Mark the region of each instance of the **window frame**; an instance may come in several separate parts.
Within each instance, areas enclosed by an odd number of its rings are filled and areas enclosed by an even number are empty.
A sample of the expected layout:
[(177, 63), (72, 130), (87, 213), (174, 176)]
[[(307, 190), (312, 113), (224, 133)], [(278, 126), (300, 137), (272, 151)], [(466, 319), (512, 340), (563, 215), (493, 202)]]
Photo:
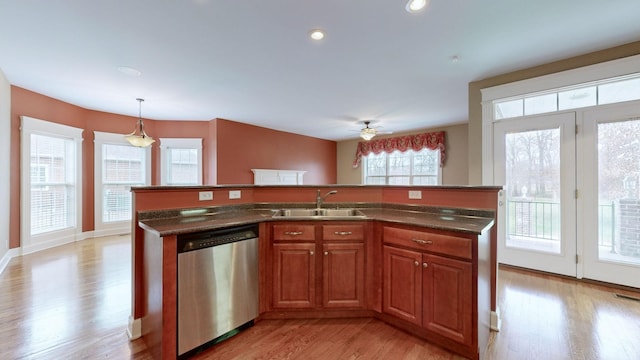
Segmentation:
[[(365, 156), (362, 156), (361, 175), (362, 176), (361, 183), (367, 185), (382, 185), (384, 184), (368, 184), (366, 180), (370, 177), (381, 178), (385, 178), (385, 185), (389, 185), (389, 177), (399, 177), (403, 175), (389, 175), (389, 156), (398, 154), (409, 155), (409, 164), (410, 174), (408, 175), (409, 179), (409, 184), (390, 184), (394, 186), (433, 186), (442, 185), (442, 167), (439, 160), (441, 155), (439, 149), (433, 150), (428, 148), (424, 148), (419, 151), (416, 151), (409, 149), (403, 152), (398, 150), (391, 153), (383, 152), (377, 154), (371, 153)], [(436, 178), (437, 180), (437, 184), (428, 185), (420, 184), (413, 184), (414, 177), (430, 177), (432, 176), (418, 175), (414, 175), (413, 172), (415, 156), (423, 151), (436, 152), (437, 166), (436, 164), (437, 172)], [(371, 155), (378, 156), (383, 155), (385, 158), (385, 175), (368, 176), (367, 172), (368, 166), (369, 156), (373, 156)]]
[[(161, 174), (161, 185), (172, 186), (196, 186), (203, 185), (203, 167), (202, 148), (203, 138), (160, 138)], [(196, 150), (197, 154), (197, 176), (198, 182), (192, 184), (184, 183), (176, 184), (169, 181), (169, 178), (171, 167), (169, 152), (172, 149), (185, 149)]]
[[(20, 238), (23, 255), (78, 240), (82, 238), (82, 154), (82, 129), (25, 116), (21, 116), (21, 195)], [(31, 135), (38, 135), (67, 140), (71, 141), (74, 159), (68, 159), (74, 165), (74, 174), (65, 181), (66, 186), (73, 186), (73, 199), (66, 204), (73, 207), (69, 226), (62, 229), (53, 230), (31, 235)]]
[[(131, 223), (132, 219), (120, 221), (104, 222), (102, 213), (103, 205), (103, 185), (102, 181), (103, 171), (103, 145), (108, 144), (134, 147), (127, 141), (122, 134), (94, 131), (94, 236), (102, 236), (129, 233), (131, 232)], [(144, 168), (145, 173), (144, 177), (145, 181), (143, 186), (149, 186), (151, 183), (151, 173), (152, 169), (151, 162), (151, 146), (144, 148), (144, 159), (145, 163)]]

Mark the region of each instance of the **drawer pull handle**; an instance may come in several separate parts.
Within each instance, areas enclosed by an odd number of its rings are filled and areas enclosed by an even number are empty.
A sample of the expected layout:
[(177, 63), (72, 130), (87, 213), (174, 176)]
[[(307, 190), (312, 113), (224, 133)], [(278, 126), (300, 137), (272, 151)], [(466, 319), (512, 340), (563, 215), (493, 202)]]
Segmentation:
[(287, 231), (283, 233), (285, 234), (284, 235), (296, 236), (301, 235), (304, 233), (301, 231)]
[(334, 235), (342, 235), (340, 236), (352, 235), (352, 232), (350, 231), (338, 231), (334, 232)]
[(425, 240), (417, 239), (413, 238), (412, 241), (418, 243), (418, 244), (429, 245), (433, 243), (433, 242), (429, 240)]
[(415, 260), (417, 261), (414, 261), (414, 265), (417, 266), (419, 266), (420, 262), (419, 264), (419, 261)]

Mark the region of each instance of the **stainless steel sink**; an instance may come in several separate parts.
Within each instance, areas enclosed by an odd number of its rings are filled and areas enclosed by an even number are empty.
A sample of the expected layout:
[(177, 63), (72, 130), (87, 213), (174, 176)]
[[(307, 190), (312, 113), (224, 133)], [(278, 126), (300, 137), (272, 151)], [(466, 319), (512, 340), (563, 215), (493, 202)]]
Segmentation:
[(364, 218), (365, 216), (362, 212), (356, 209), (280, 209), (275, 212), (274, 217), (280, 217), (291, 218), (293, 217), (298, 218), (302, 217), (307, 218), (353, 218), (355, 217), (360, 218)]

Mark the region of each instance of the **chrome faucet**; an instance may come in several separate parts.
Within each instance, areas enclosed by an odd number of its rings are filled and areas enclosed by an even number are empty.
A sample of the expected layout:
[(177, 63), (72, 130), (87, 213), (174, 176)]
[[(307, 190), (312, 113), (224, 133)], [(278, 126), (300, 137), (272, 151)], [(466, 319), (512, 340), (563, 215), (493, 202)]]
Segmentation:
[(328, 192), (323, 196), (321, 196), (321, 191), (319, 190), (317, 190), (316, 203), (316, 208), (319, 209), (321, 208), (323, 202), (329, 195), (336, 194), (337, 192), (337, 190), (333, 190)]

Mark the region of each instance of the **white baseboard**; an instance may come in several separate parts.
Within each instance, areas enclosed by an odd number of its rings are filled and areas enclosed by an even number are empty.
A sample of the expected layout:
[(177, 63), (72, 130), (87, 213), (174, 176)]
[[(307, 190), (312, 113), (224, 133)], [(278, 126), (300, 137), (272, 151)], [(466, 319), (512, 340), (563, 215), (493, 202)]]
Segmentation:
[(499, 332), (500, 330), (501, 324), (501, 320), (499, 308), (496, 308), (496, 311), (492, 311), (490, 315), (491, 315), (490, 320), (490, 329), (493, 331)]
[(4, 271), (7, 266), (12, 258), (20, 255), (20, 250), (19, 248), (15, 248), (13, 249), (9, 249), (5, 254), (0, 260), (0, 274)]
[(134, 340), (140, 338), (142, 334), (141, 333), (141, 319), (135, 319), (131, 316), (129, 316), (129, 320), (127, 329), (127, 333), (130, 340)]
[(121, 229), (113, 229), (111, 230), (104, 230), (99, 232), (93, 231), (82, 232), (72, 237), (65, 237), (55, 238), (48, 241), (42, 241), (32, 245), (9, 249), (5, 255), (0, 260), (0, 274), (4, 271), (11, 259), (15, 257), (33, 253), (74, 242), (87, 240), (87, 239), (106, 236), (122, 235), (129, 232)]

